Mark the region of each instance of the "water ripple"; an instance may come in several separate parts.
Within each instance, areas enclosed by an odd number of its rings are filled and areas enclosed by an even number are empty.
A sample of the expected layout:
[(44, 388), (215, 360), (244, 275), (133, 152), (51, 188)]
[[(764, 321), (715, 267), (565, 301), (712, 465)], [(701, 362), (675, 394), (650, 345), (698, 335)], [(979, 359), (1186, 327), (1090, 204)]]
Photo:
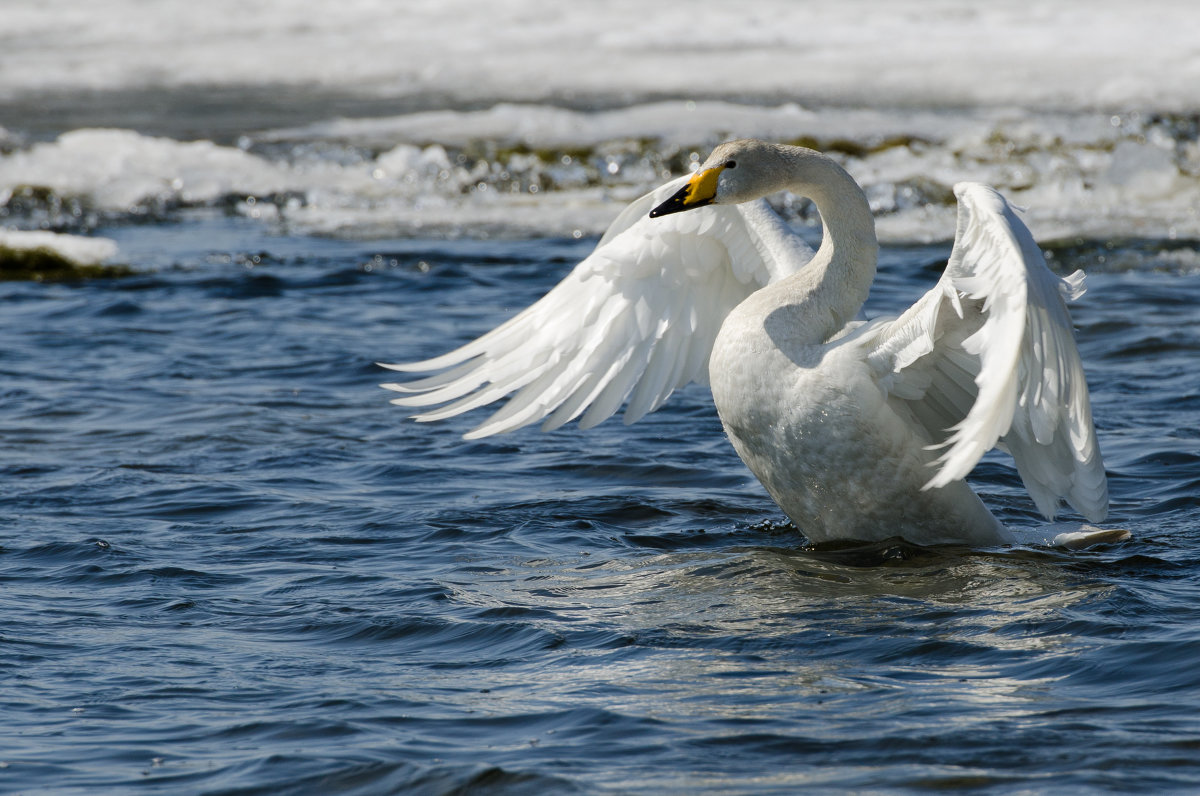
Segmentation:
[[(925, 790), (1185, 792), (1200, 787), (1197, 757), (1200, 636), (1200, 407), (1194, 366), (1200, 281), (1194, 273), (1127, 267), (1142, 249), (1133, 246), (1120, 269), (1097, 270), (1075, 311), (1114, 495), (1112, 524), (1130, 528), (1131, 541), (1086, 550), (925, 548), (894, 539), (879, 544), (813, 546), (777, 510), (726, 445), (706, 391), (688, 388), (645, 422), (463, 442), (471, 419), (417, 426), (387, 406), (375, 362), (424, 355), (484, 330), (545, 289), (590, 242), (399, 242), (379, 246), (397, 265), (372, 272), (348, 264), (374, 260), (365, 243), (255, 238), (251, 249), (213, 260), (207, 232), (180, 228), (179, 266), (116, 283), (0, 286), (6, 346), (0, 353), (0, 431), (6, 444), (0, 514), (0, 650), (3, 781), (19, 791), (263, 793), (903, 792)], [(941, 246), (886, 250), (872, 310), (900, 307), (947, 254)], [(1031, 531), (1041, 525), (1014, 470), (1003, 457), (988, 457), (973, 478), (1003, 520)]]

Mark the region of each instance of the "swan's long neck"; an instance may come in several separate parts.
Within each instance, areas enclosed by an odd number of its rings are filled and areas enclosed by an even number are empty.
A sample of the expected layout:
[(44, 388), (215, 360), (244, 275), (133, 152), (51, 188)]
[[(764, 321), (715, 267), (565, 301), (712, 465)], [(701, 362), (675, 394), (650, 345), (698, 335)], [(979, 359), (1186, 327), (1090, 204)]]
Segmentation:
[(796, 322), (822, 341), (826, 340), (854, 319), (866, 299), (875, 275), (878, 251), (874, 220), (865, 194), (851, 176), (830, 158), (810, 150), (789, 147), (781, 149), (790, 179), (785, 188), (814, 201), (823, 223), (822, 242), (812, 261), (796, 274), (778, 283), (776, 300), (795, 307)]

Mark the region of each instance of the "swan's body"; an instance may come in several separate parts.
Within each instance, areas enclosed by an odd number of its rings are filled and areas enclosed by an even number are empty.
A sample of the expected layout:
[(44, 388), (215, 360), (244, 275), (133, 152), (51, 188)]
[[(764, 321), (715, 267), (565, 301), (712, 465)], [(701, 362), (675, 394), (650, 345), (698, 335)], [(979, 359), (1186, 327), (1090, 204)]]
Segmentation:
[(790, 518), (803, 518), (802, 531), (815, 542), (843, 539), (875, 539), (898, 535), (922, 542), (959, 541), (987, 544), (1011, 538), (962, 479), (955, 479), (938, 489), (925, 489), (938, 458), (919, 428), (891, 408), (867, 361), (864, 335), (851, 334), (833, 343), (811, 342), (811, 337), (774, 338), (770, 326), (778, 323), (786, 335), (790, 312), (766, 309), (772, 297), (766, 289), (737, 307), (726, 321), (715, 342), (710, 373), (713, 396), (727, 434), (739, 454)]
[[(394, 402), (407, 406), (449, 405), (417, 417), (425, 421), (448, 417), (518, 392), (469, 437), (487, 436), (541, 420), (548, 429), (580, 416), (585, 427), (609, 417), (627, 398), (626, 423), (635, 421), (689, 381), (709, 381), (720, 418), (738, 454), (797, 526), (813, 541), (877, 540), (899, 535), (918, 543), (1002, 544), (1012, 538), (963, 480), (984, 453), (998, 444), (1009, 450), (1040, 511), (1052, 519), (1063, 497), (1093, 522), (1107, 511), (1107, 489), (1082, 369), (1063, 297), (1081, 293), (1082, 274), (1063, 280), (1050, 273), (1032, 237), (1003, 198), (985, 185), (959, 184), (959, 231), (942, 280), (898, 318), (855, 321), (874, 278), (877, 252), (873, 218), (859, 185), (830, 159), (811, 150), (738, 140), (718, 147), (694, 177), (677, 180), (631, 204), (610, 228), (594, 252), (544, 298), (498, 329), (442, 357), (392, 368), (407, 371), (450, 370), (412, 383), (385, 385), (407, 394)], [(825, 225), (823, 243), (815, 255), (759, 198), (785, 188), (814, 200)]]

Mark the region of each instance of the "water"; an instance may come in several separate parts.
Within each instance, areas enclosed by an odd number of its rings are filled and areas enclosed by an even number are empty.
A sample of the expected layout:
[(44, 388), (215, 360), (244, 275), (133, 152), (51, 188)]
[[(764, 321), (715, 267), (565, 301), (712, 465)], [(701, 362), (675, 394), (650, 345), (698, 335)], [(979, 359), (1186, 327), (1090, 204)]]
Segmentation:
[[(1108, 271), (1090, 249), (1060, 251), (1064, 267), (1088, 266), (1091, 290), (1074, 309), (1115, 497), (1112, 523), (1132, 530), (1132, 541), (1089, 551), (921, 549), (897, 542), (864, 549), (810, 550), (725, 444), (706, 391), (692, 387), (643, 423), (462, 442), (472, 418), (412, 425), (387, 404), (374, 361), (422, 356), (487, 328), (549, 287), (595, 240), (353, 242), (263, 235), (251, 221), (203, 213), (169, 225), (103, 229), (139, 262), (166, 263), (142, 277), (71, 285), (4, 284), (1, 433), (5, 442), (0, 608), (4, 675), (1, 787), (6, 791), (303, 793), (454, 792), (765, 792), (990, 788), (1000, 793), (1068, 788), (1156, 792), (1200, 787), (1200, 497), (1195, 317), (1200, 275), (1163, 266), (1155, 247), (1130, 246)], [(872, 308), (888, 310), (932, 280), (945, 246), (887, 248)], [(998, 458), (978, 468), (975, 484), (1007, 523), (1038, 525), (1010, 465)]]
[[(137, 275), (69, 284), (0, 284), (0, 793), (488, 793), (1196, 792), (1200, 787), (1200, 255), (1200, 148), (1189, 12), (1156, 0), (1130, 14), (1115, 4), (1062, 2), (1030, 12), (965, 3), (763, 4), (607, 4), (550, 15), (534, 0), (494, 4), (291, 3), (258, 8), (100, 3), (14, 3), (0, 29), (0, 238), (16, 229), (85, 237)], [(641, 422), (462, 441), (476, 415), (423, 426), (388, 404), (377, 362), (421, 359), (474, 337), (533, 302), (588, 253), (621, 204), (688, 166), (730, 134), (808, 141), (830, 151), (865, 185), (886, 244), (869, 312), (903, 309), (935, 280), (949, 252), (955, 180), (991, 181), (1020, 204), (1056, 271), (1087, 270), (1089, 292), (1072, 307), (1114, 500), (1108, 526), (1129, 528), (1130, 541), (1085, 550), (924, 548), (905, 543), (815, 548), (780, 513), (725, 442), (707, 390), (691, 386)], [(989, 455), (971, 480), (998, 517), (1036, 541), (1043, 527), (1009, 460)], [(816, 234), (811, 206), (782, 197), (776, 205), (806, 235)], [(860, 65), (883, 63), (883, 79), (865, 80)]]

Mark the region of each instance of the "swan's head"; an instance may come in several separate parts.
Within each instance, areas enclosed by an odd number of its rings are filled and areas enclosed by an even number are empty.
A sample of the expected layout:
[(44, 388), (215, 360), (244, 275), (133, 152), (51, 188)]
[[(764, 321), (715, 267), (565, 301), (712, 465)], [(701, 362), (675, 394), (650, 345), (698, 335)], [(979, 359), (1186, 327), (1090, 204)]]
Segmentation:
[(744, 139), (723, 143), (714, 150), (683, 188), (653, 209), (649, 214), (652, 218), (712, 204), (734, 204), (754, 200), (787, 188), (794, 177), (794, 166), (788, 163), (784, 147), (756, 140)]

